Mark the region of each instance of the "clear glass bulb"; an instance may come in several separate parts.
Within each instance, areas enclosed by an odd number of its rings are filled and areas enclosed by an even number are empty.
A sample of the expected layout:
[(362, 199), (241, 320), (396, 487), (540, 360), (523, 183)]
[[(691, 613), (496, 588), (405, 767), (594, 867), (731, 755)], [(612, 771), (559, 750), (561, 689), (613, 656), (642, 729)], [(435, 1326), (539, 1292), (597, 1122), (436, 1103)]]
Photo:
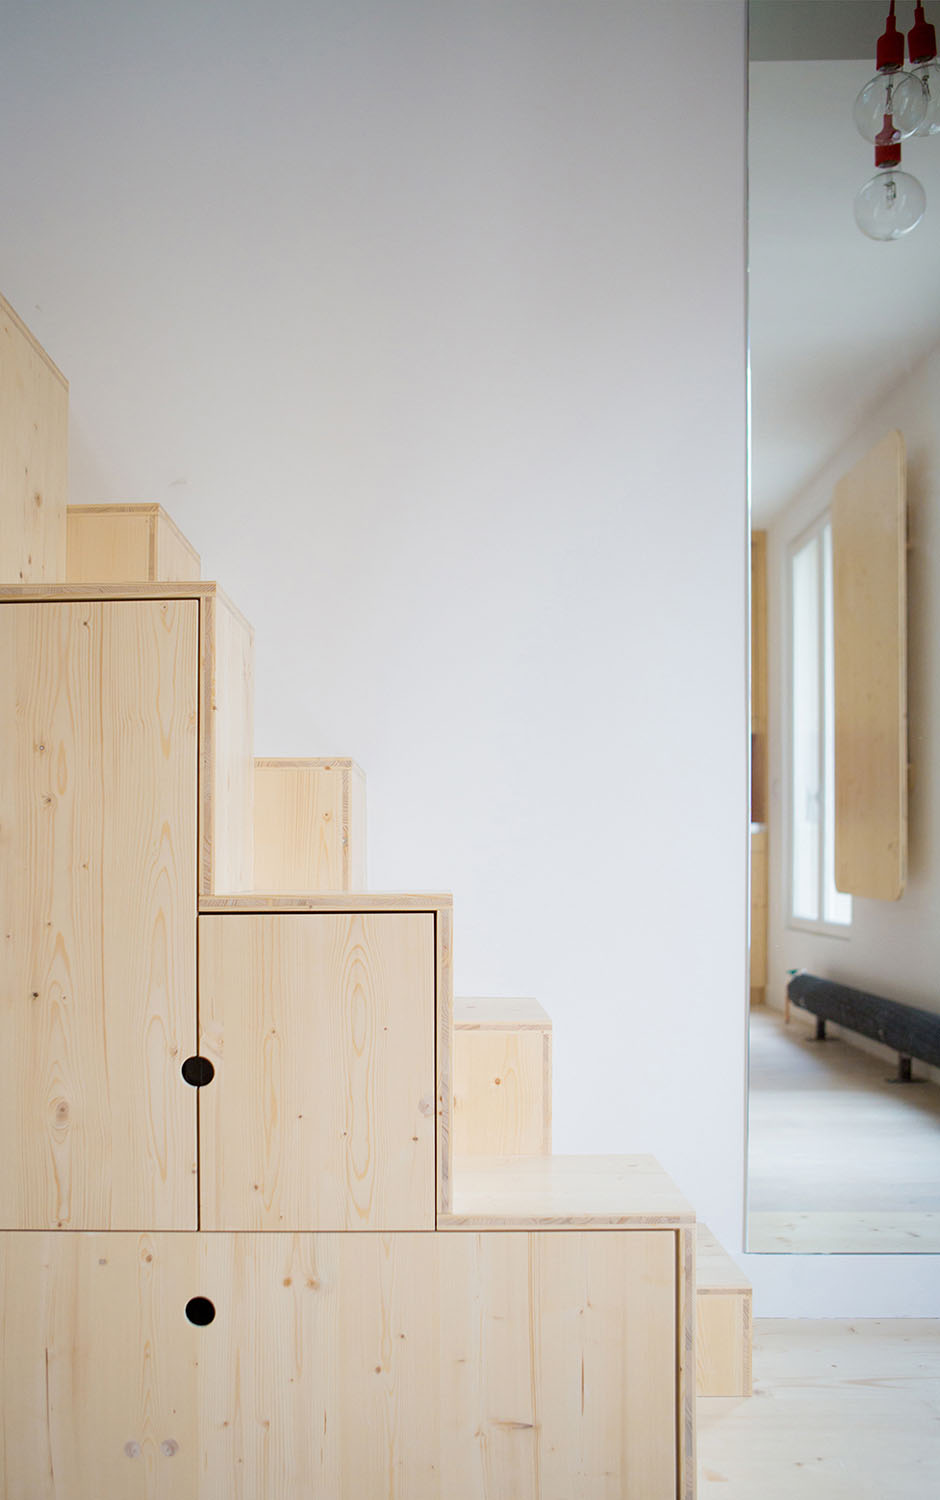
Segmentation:
[(913, 65), (911, 70), (920, 80), (926, 96), (927, 104), (927, 112), (925, 118), (915, 132), (918, 136), (940, 133), (940, 63), (935, 59)]
[(871, 239), (883, 241), (895, 240), (908, 233), (918, 225), (926, 209), (926, 194), (920, 182), (911, 175), (893, 167), (880, 170), (857, 193), (854, 204), (855, 219), (859, 229)]
[[(876, 75), (860, 92), (855, 101), (853, 113), (856, 126), (863, 138), (874, 144), (883, 131), (886, 116), (892, 116), (895, 132), (895, 140), (902, 140), (914, 134), (924, 122), (927, 116), (930, 97), (921, 78), (914, 73), (899, 70)], [(879, 144), (890, 144), (889, 140), (881, 139)]]

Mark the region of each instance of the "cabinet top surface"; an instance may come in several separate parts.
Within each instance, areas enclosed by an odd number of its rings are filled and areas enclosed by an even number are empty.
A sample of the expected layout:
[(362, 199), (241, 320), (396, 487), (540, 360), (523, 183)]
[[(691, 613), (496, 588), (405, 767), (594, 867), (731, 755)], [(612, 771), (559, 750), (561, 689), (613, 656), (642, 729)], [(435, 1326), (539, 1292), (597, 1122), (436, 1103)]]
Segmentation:
[(44, 584), (0, 585), (0, 602), (50, 602), (61, 603), (151, 601), (188, 599), (205, 600), (218, 600), (253, 634), (252, 627), (217, 582), (201, 580), (147, 583), (138, 581), (122, 583), (117, 582), (83, 583), (64, 582)]
[(225, 596), (217, 583), (212, 581), (194, 580), (195, 581), (146, 583), (141, 581), (86, 583), (65, 582), (38, 584), (0, 585), (0, 600), (7, 602), (32, 602), (36, 601), (79, 602), (102, 600), (152, 600)]
[(453, 1169), (453, 1204), (451, 1212), (439, 1218), (439, 1228), (682, 1228), (695, 1223), (695, 1212), (654, 1158), (647, 1155), (554, 1156), (522, 1157), (456, 1157)]
[(246, 914), (269, 915), (284, 913), (433, 912), (452, 909), (453, 897), (449, 894), (325, 892), (305, 894), (287, 894), (243, 893), (200, 897), (199, 910), (202, 915)]
[(454, 1003), (454, 1020), (456, 1029), (471, 1030), (479, 1029), (510, 1030), (528, 1029), (551, 1030), (551, 1018), (535, 998), (525, 997), (457, 997)]

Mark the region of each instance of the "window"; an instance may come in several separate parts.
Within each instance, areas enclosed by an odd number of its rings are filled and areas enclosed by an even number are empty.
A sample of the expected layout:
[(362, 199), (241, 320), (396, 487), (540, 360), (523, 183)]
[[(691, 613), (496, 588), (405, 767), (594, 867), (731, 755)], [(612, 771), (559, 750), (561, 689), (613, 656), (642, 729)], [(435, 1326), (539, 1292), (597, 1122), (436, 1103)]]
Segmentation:
[(827, 515), (793, 545), (790, 566), (791, 662), (790, 919), (802, 925), (846, 927), (852, 920), (852, 898), (836, 890), (834, 872), (834, 766), (833, 568), (831, 527)]

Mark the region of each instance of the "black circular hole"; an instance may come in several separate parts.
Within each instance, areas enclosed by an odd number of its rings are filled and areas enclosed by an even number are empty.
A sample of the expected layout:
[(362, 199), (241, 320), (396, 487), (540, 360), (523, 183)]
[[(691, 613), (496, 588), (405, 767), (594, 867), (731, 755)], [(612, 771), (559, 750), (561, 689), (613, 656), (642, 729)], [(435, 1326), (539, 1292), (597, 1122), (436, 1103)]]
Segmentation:
[(201, 1296), (197, 1296), (189, 1300), (185, 1309), (186, 1315), (189, 1321), (198, 1326), (205, 1326), (211, 1323), (215, 1317), (215, 1307), (209, 1299)]
[(214, 1066), (208, 1058), (195, 1055), (186, 1059), (182, 1065), (181, 1072), (185, 1081), (193, 1087), (201, 1087), (207, 1085), (214, 1076)]

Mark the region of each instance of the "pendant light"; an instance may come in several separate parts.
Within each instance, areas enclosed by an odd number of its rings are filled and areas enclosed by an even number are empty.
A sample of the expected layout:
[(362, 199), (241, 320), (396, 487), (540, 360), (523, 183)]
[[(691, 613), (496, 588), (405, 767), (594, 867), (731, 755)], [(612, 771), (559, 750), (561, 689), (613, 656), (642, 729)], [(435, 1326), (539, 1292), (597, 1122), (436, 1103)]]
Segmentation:
[(928, 98), (921, 78), (911, 72), (904, 71), (905, 37), (896, 27), (895, 0), (891, 0), (885, 31), (878, 40), (876, 56), (877, 75), (857, 94), (853, 113), (856, 126), (863, 138), (875, 144), (883, 135), (886, 120), (891, 120), (896, 140), (900, 141), (914, 134), (925, 122), (928, 110)]
[(916, 135), (927, 135), (940, 133), (940, 65), (937, 61), (937, 47), (935, 27), (926, 21), (923, 4), (917, 3), (915, 9), (915, 22), (908, 34), (908, 50), (912, 74), (920, 79), (924, 91), (927, 110), (924, 121), (917, 128)]
[[(857, 227), (869, 238), (881, 241), (895, 240), (911, 232), (920, 222), (926, 207), (926, 195), (919, 180), (900, 169), (902, 139), (914, 134), (927, 120), (929, 96), (921, 76), (903, 71), (904, 37), (896, 28), (895, 0), (891, 0), (885, 31), (878, 41), (876, 57), (877, 76), (856, 97), (854, 112), (855, 122), (862, 135), (874, 143), (876, 174), (855, 194), (854, 211)], [(916, 48), (930, 48), (919, 32)]]

